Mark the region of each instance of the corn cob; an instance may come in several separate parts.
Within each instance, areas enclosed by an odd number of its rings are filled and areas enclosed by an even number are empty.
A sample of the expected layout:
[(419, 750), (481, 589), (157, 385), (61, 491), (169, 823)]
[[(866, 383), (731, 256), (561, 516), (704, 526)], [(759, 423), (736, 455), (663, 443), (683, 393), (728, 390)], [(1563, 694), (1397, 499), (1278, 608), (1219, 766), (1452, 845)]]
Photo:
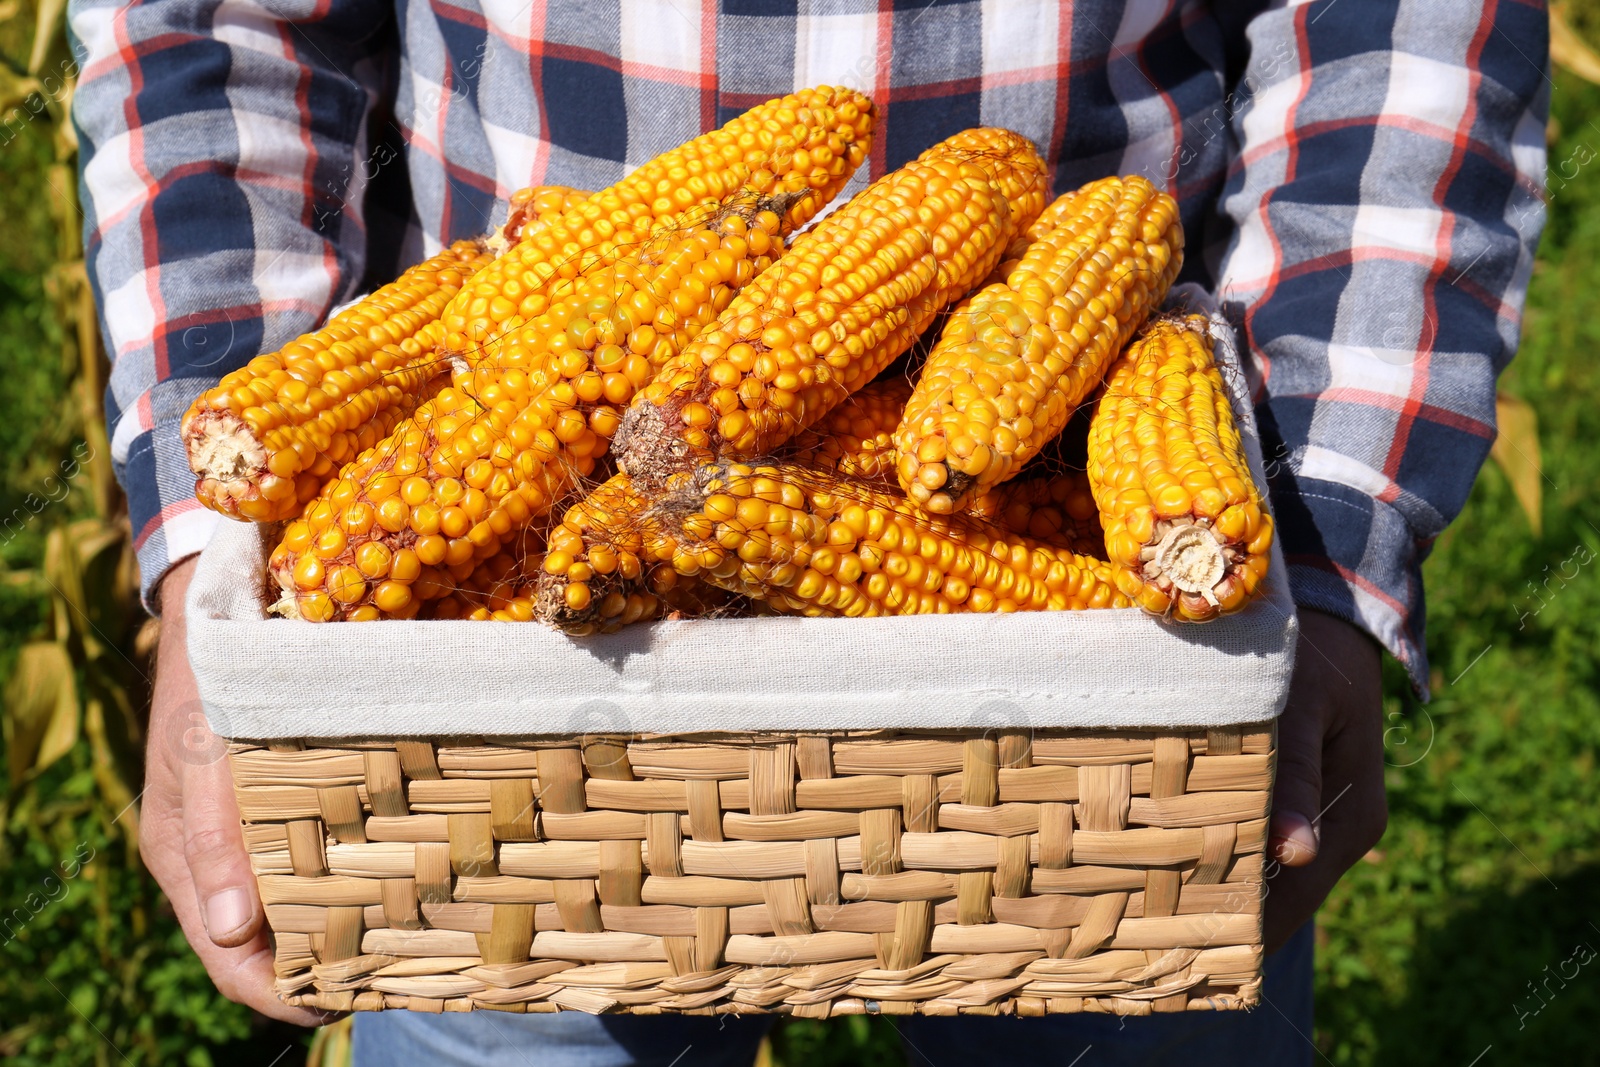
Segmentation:
[(1071, 204), (1054, 227), (1036, 235), (1004, 281), (987, 285), (956, 308), (929, 357), (895, 436), (900, 484), (910, 498), (929, 511), (942, 514), (963, 510), (975, 496), (1011, 477), (1064, 427), (1072, 412), (1099, 383), (1108, 364), (1165, 295), (1182, 263), (1182, 233), (1175, 202), (1141, 177), (1103, 179), (1061, 199)]
[[(283, 594), (272, 610), (289, 617), (318, 621), (416, 617), (424, 602), (446, 596), (479, 560), (493, 555), (503, 544), (499, 536), (466, 538), (486, 509), (478, 468), (449, 479), (446, 503), (421, 495), (419, 489), (432, 489), (430, 463), (436, 459), (448, 466), (449, 452), (441, 453), (440, 445), (470, 431), (480, 420), (484, 409), (472, 395), (452, 385), (419, 407), (391, 436), (350, 463), (286, 529), (269, 559), (269, 570)], [(564, 491), (565, 485), (548, 480), (519, 486), (501, 502), (502, 510), (522, 513), (521, 523), (504, 522), (506, 540), (527, 530), (540, 496)]]
[(426, 397), (446, 367), (433, 351), (443, 335), (437, 321), (446, 303), (475, 271), (490, 261), (480, 241), (460, 241), (403, 273), (400, 278), (340, 313), (319, 330), (301, 336), (278, 351), (257, 357), (196, 399), (184, 417), (181, 430), (200, 502), (232, 518), (271, 523), (296, 516), (338, 467), (381, 440)]
[(556, 185), (526, 187), (513, 195), (509, 201), (507, 221), (487, 239), (490, 248), (497, 256), (592, 197), (594, 193)]
[[(781, 445), (864, 385), (906, 349), (939, 312), (988, 273), (1038, 197), (1027, 190), (1044, 183), (1044, 166), (1030, 143), (1016, 134), (990, 130), (984, 139), (1006, 147), (978, 155), (967, 146), (978, 138), (964, 134), (959, 146), (946, 142), (876, 182), (798, 239), (782, 262), (748, 289), (634, 399), (616, 444), (620, 466), (636, 478), (655, 480), (721, 454), (749, 456)], [(1005, 192), (1023, 190), (1014, 205)]]
[(1248, 467), (1226, 389), (1213, 357), (1208, 321), (1203, 315), (1153, 321), (1114, 364), (1090, 429), (1088, 475), (1105, 530), (1105, 544), (1120, 590), (1150, 612), (1200, 622), (1237, 609), (1258, 591), (1268, 567), (1274, 525)]
[(874, 116), (872, 102), (860, 93), (825, 86), (798, 92), (757, 106), (723, 126), (654, 159), (623, 179), (542, 226), (474, 279), (445, 312), (445, 351), (471, 365), (500, 365), (506, 339), (518, 336), (523, 325), (544, 313), (553, 296), (545, 290), (554, 279), (571, 280), (664, 229), (677, 229), (684, 211), (719, 203), (741, 190), (765, 197), (799, 193), (784, 204), (783, 234), (798, 229), (842, 189), (869, 150)]
[[(662, 236), (582, 275), (507, 345), (508, 366), (459, 370), (450, 398), (419, 408), (411, 427), (372, 457), (345, 469), (312, 509), (286, 531), (283, 563), (273, 569), (291, 604), (317, 591), (294, 578), (298, 560), (311, 551), (342, 509), (354, 503), (390, 507), (394, 521), (350, 531), (352, 544), (379, 543), (392, 552), (419, 538), (428, 545), (423, 562), (456, 565), (492, 555), (510, 534), (551, 509), (603, 455), (619, 420), (619, 407), (729, 301), (738, 287), (765, 269), (781, 251), (781, 209), (793, 195), (743, 200), (697, 219), (685, 231)], [(345, 618), (373, 601), (362, 596), (331, 597), (327, 602), (312, 599), (316, 620)], [(464, 396), (479, 402), (469, 411), (460, 409)]]
[(849, 397), (788, 443), (783, 450), (784, 460), (798, 464), (867, 479), (892, 479), (896, 464), (893, 436), (912, 391), (912, 381), (904, 374), (890, 373), (881, 376)]
[[(583, 529), (571, 525), (572, 539), (547, 555), (540, 585), (539, 617), (563, 626), (572, 612), (590, 606), (600, 591), (613, 598), (622, 591), (594, 583), (615, 573), (625, 583), (653, 562), (669, 563), (675, 572), (757, 600), (782, 613), (843, 616), (1034, 610), (1130, 606), (1114, 586), (1108, 564), (1020, 537), (973, 518), (924, 516), (900, 497), (833, 474), (787, 464), (712, 463), (690, 474), (669, 476), (658, 491), (640, 490), (620, 474), (600, 490), (609, 498)], [(616, 561), (608, 575), (601, 568)]]

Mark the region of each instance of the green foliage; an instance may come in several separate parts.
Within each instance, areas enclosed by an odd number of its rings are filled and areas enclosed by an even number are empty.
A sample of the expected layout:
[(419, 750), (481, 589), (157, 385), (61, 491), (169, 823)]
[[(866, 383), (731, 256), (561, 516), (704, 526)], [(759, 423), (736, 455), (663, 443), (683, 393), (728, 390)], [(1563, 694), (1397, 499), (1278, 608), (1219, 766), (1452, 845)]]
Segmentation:
[(50, 1064), (182, 1062), (192, 1047), (247, 1037), (250, 1028), (249, 1013), (209, 993), (197, 961), (182, 951), (182, 938), (148, 876), (132, 860), (125, 832), (94, 809), (95, 780), (88, 768), (76, 766), (55, 777), (32, 795), (52, 797), (36, 810), (15, 813), (42, 832), (10, 838), (19, 848), (10, 859), (4, 917), (4, 974), (0, 986), (9, 1031), (0, 1036), (0, 1052), (11, 1064)]
[[(1600, 1063), (1586, 1024), (1599, 992), (1600, 806), (1593, 802), (1600, 724), (1600, 472), (1590, 443), (1600, 439), (1600, 364), (1587, 356), (1600, 348), (1600, 259), (1600, 87), (1557, 73), (1549, 223), (1529, 298), (1523, 345), (1502, 386), (1537, 414), (1542, 463), (1542, 535), (1534, 535), (1505, 473), (1487, 467), (1459, 521), (1442, 537), (1426, 567), (1435, 701), (1420, 708), (1398, 668), (1388, 668), (1390, 829), (1381, 845), (1340, 884), (1319, 919), (1317, 1044), (1331, 1064), (1458, 1067), (1510, 1063)], [(132, 814), (109, 801), (106, 764), (83, 736), (27, 784), (0, 764), (0, 871), (0, 1060), (30, 1067), (86, 1064), (261, 1064), (298, 1062), (306, 1036), (264, 1023), (216, 993), (134, 850)], [(81, 365), (62, 326), (59, 279), (65, 187), (51, 121), (41, 117), (0, 151), (0, 518), (14, 513), (85, 440)], [(92, 489), (79, 486), (0, 539), (0, 680), (10, 679), (19, 647), (61, 635), (44, 574), (50, 532), (99, 513)], [(856, 1017), (833, 1024), (788, 1020), (773, 1032), (772, 1063), (798, 1066), (902, 1063), (893, 1019)], [(137, 694), (143, 679), (114, 674), (69, 637), (76, 693)], [(0, 0), (0, 54), (20, 65), (31, 49), (32, 6)], [(1600, 40), (1600, 0), (1570, 6), (1569, 21), (1591, 40)]]
[(904, 1057), (898, 1032), (891, 1017), (857, 1015), (826, 1022), (813, 1020), (784, 1019), (774, 1029), (771, 1040), (773, 1064), (789, 1067), (886, 1067), (903, 1064)]

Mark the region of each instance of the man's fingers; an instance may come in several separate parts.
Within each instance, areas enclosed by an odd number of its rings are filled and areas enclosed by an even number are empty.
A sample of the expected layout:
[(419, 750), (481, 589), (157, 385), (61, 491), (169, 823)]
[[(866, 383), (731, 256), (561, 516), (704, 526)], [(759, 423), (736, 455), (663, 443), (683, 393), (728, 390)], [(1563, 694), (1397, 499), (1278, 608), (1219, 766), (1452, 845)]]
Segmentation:
[(323, 1025), (338, 1017), (334, 1014), (290, 1006), (277, 997), (274, 991), (275, 976), (272, 951), (263, 934), (258, 933), (243, 945), (232, 948), (223, 948), (197, 941), (197, 952), (219, 991), (229, 999), (276, 1019), (303, 1026)]
[(253, 875), (242, 838), (240, 820), (225, 762), (219, 759), (211, 763), (184, 766), (181, 771), (183, 787), (183, 849), (193, 883), (200, 918), (211, 941), (224, 948), (244, 945), (257, 936), (263, 917)]
[[(1273, 855), (1281, 866), (1269, 875), (1264, 939), (1269, 953), (1284, 943), (1317, 909), (1346, 870), (1379, 840), (1387, 823), (1383, 773), (1381, 675), (1375, 645), (1351, 627), (1309, 610), (1301, 616), (1305, 627), (1289, 706), (1280, 720), (1280, 749), (1271, 834)], [(1316, 830), (1310, 849), (1304, 845), (1312, 830)]]
[(170, 902), (187, 939), (220, 991), (230, 999), (271, 1017), (303, 1026), (320, 1025), (333, 1016), (287, 1005), (277, 996), (272, 954), (263, 929), (263, 911), (244, 844), (231, 776), (220, 745), (199, 730), (199, 696), (185, 653), (184, 595), (195, 565), (192, 558), (174, 565), (158, 587), (165, 605), (148, 736), (146, 789), (143, 795), (140, 848), (145, 863)]
[(1314, 861), (1321, 848), (1320, 836), (1312, 818), (1292, 810), (1274, 812), (1271, 824), (1271, 849), (1273, 858), (1285, 866), (1296, 867), (1308, 865)]
[(1342, 718), (1341, 728), (1329, 737), (1323, 757), (1324, 805), (1320, 831), (1323, 853), (1341, 872), (1364, 856), (1383, 837), (1387, 820), (1381, 704), (1376, 696), (1370, 704), (1359, 704)]
[(301, 1026), (319, 1026), (331, 1021), (335, 1015), (289, 1006), (276, 995), (272, 950), (263, 932), (259, 931), (244, 943), (233, 948), (215, 945), (204, 932), (192, 928), (201, 921), (194, 900), (182, 900), (174, 896), (172, 902), (192, 946), (218, 990), (229, 999), (270, 1017)]
[[(1320, 703), (1314, 699), (1305, 701), (1280, 718), (1278, 741), (1278, 760), (1269, 846), (1272, 857), (1285, 866), (1298, 867), (1311, 863), (1318, 854), (1320, 842), (1315, 822), (1322, 807), (1324, 720)], [(1296, 702), (1296, 695), (1291, 693), (1290, 702)]]

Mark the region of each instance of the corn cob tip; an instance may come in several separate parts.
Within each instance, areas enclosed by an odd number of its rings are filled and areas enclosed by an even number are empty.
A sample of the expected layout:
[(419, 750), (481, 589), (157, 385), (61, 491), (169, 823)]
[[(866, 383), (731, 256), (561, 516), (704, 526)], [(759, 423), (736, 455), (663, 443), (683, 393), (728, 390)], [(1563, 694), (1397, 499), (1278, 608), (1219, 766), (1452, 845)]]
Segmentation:
[(527, 187), (513, 194), (509, 202), (506, 222), (482, 239), (488, 251), (498, 257), (553, 219), (560, 217), (564, 212), (579, 205), (594, 195), (590, 192), (557, 185)]
[(977, 484), (977, 479), (942, 459), (935, 463), (919, 463), (914, 453), (901, 460), (901, 466), (909, 472), (910, 490), (907, 497), (929, 514), (948, 515), (967, 507), (969, 503), (969, 491)]
[[(571, 581), (566, 573), (557, 574), (545, 571), (538, 576), (534, 598), (534, 617), (572, 636), (587, 636), (616, 629), (625, 620), (630, 622), (645, 613), (643, 575), (637, 574), (630, 579), (620, 573), (594, 574), (580, 582)], [(631, 614), (628, 610), (636, 600), (637, 605)]]
[(625, 410), (612, 441), (611, 450), (619, 469), (643, 487), (659, 486), (669, 479), (711, 458), (709, 451), (697, 448), (682, 432), (681, 408), (692, 398), (674, 394), (663, 404), (633, 404)]
[(278, 590), (283, 594), (274, 602), (268, 606), (267, 611), (270, 615), (274, 615), (291, 620), (304, 620), (305, 618), (299, 607), (299, 599), (293, 590)]

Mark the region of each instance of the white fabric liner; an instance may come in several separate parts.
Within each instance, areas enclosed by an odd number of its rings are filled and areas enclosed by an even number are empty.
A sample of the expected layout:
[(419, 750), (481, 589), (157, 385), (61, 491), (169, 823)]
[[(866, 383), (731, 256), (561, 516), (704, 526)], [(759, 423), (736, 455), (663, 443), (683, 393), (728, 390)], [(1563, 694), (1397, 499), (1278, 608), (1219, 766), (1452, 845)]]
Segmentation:
[[(224, 737), (249, 740), (752, 731), (1206, 727), (1260, 722), (1276, 717), (1286, 698), (1298, 625), (1276, 545), (1265, 595), (1237, 614), (1203, 625), (1166, 624), (1136, 609), (860, 619), (759, 618), (690, 620), (639, 625), (616, 634), (574, 639), (540, 625), (456, 621), (314, 624), (266, 617), (263, 572), (268, 546), (257, 526), (226, 522), (202, 554), (188, 599), (189, 654), (212, 730)], [(1260, 448), (1229, 325), (1217, 317), (1213, 331), (1258, 484), (1264, 485)]]

